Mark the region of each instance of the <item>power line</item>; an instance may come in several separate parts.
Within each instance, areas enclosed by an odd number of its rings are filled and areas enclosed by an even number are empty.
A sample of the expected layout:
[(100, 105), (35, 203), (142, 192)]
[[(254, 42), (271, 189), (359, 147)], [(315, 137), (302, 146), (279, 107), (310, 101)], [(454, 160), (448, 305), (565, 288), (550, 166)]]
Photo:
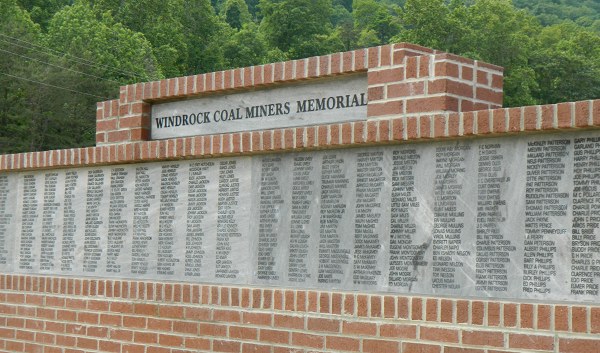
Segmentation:
[(0, 51), (17, 56), (23, 58), (30, 60), (31, 60), (44, 64), (52, 66), (66, 70), (77, 73), (87, 76), (103, 80), (110, 81), (115, 83), (120, 84), (120, 82), (113, 80), (90, 74), (69, 68), (58, 65), (41, 60), (27, 56), (16, 53), (3, 49), (0, 48)]
[(0, 74), (10, 77), (30, 82), (35, 83), (54, 88), (60, 89), (71, 92), (103, 99), (107, 100), (111, 100), (110, 99), (109, 97), (100, 96), (68, 88), (54, 85), (35, 80), (29, 79), (22, 77), (9, 74), (4, 72), (0, 72)]
[[(97, 63), (91, 60), (86, 59), (75, 56), (74, 55), (62, 52), (40, 45), (26, 41), (25, 40), (13, 37), (0, 33), (0, 36), (8, 38), (12, 40), (24, 43), (32, 47), (40, 48), (48, 53), (45, 54), (56, 56), (54, 57), (64, 57), (69, 60), (88, 66), (98, 68), (104, 68), (117, 73), (126, 75), (130, 77), (139, 78), (144, 78), (140, 74), (130, 71), (122, 70), (108, 65), (102, 64)], [(0, 41), (7, 43), (27, 49), (33, 49), (28, 47), (15, 43), (6, 40), (0, 39)]]

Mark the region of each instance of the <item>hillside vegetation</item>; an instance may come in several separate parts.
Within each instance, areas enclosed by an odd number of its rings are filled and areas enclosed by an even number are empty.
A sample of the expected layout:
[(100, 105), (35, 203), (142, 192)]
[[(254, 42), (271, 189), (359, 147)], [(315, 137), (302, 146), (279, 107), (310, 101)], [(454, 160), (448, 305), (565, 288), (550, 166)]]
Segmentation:
[(600, 98), (600, 3), (590, 0), (234, 0), (1, 0), (0, 7), (0, 153), (40, 150), (93, 145), (95, 133), (95, 102), (117, 97), (118, 85), (292, 59), (396, 42), (406, 41), (505, 66), (505, 107)]

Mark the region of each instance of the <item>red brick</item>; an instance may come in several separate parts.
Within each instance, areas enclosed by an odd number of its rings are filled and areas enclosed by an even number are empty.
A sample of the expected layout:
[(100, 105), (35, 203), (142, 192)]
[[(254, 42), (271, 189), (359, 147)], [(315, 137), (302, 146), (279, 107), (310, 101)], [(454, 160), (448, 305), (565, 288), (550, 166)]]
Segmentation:
[(121, 344), (117, 342), (111, 341), (99, 341), (99, 347), (100, 351), (105, 352), (109, 352), (120, 353), (121, 351)]
[(344, 299), (344, 303), (343, 314), (348, 315), (354, 315), (355, 309), (355, 305), (354, 301), (355, 297), (353, 294), (345, 294)]
[(403, 114), (404, 104), (402, 100), (396, 101), (391, 101), (383, 103), (370, 103), (367, 107), (367, 117), (375, 117), (393, 115), (398, 115)]
[(472, 318), (471, 323), (475, 325), (483, 325), (483, 323), (485, 312), (485, 305), (483, 302), (479, 301), (473, 301), (471, 305), (471, 314)]
[[(375, 87), (370, 87), (369, 86), (367, 95), (368, 97), (368, 102), (372, 103), (373, 102), (377, 100), (380, 100), (384, 98), (384, 86), (379, 86)], [(389, 87), (388, 89), (388, 98), (389, 96)]]
[(339, 315), (343, 314), (342, 313), (343, 301), (343, 297), (341, 293), (333, 293), (332, 296), (332, 314)]
[(458, 78), (459, 76), (459, 67), (457, 64), (448, 62), (439, 62), (435, 64), (435, 76), (446, 76)]
[(429, 344), (415, 343), (411, 343), (405, 342), (403, 343), (402, 344), (402, 353), (441, 353), (441, 346), (433, 345)]
[(495, 302), (488, 302), (487, 305), (487, 312), (488, 316), (487, 325), (492, 326), (499, 326), (500, 324), (500, 304)]
[(154, 316), (158, 314), (158, 306), (154, 304), (139, 303), (135, 303), (134, 306), (133, 311), (135, 314), (149, 316)]
[(537, 327), (535, 327), (539, 330), (548, 330), (550, 329), (551, 319), (551, 309), (550, 305), (537, 305)]
[(79, 337), (78, 336), (76, 345), (78, 348), (82, 348), (86, 349), (95, 350), (98, 348), (98, 341), (97, 339), (93, 339), (81, 337)]
[(158, 341), (158, 334), (150, 332), (135, 332), (134, 335), (134, 341), (135, 343), (146, 344), (150, 344), (157, 343)]
[(400, 324), (382, 324), (380, 327), (380, 333), (381, 337), (400, 338), (416, 338), (416, 325)]
[(459, 331), (451, 329), (438, 328), (434, 327), (429, 327), (423, 326), (420, 330), (420, 338), (426, 340), (440, 342), (459, 343)]
[(401, 297), (397, 298), (397, 317), (401, 319), (408, 319), (409, 317), (409, 299), (405, 297)]
[(431, 299), (427, 299), (426, 304), (425, 316), (425, 320), (430, 321), (438, 321), (438, 301), (437, 299), (429, 298)]
[(213, 351), (218, 352), (225, 352), (236, 353), (240, 352), (240, 343), (235, 341), (224, 341), (217, 340), (213, 341)]
[(306, 301), (307, 298), (305, 297), (307, 296), (306, 291), (297, 291), (296, 294), (296, 310), (299, 311), (306, 311), (307, 306)]
[(314, 331), (327, 332), (340, 332), (340, 321), (332, 319), (316, 318), (312, 318), (308, 317), (307, 320), (307, 326), (308, 330)]
[(328, 126), (322, 125), (318, 127), (317, 132), (317, 142), (319, 146), (324, 146), (328, 145), (328, 139), (329, 135), (328, 130)]
[[(591, 308), (591, 333), (595, 334), (600, 333), (600, 308)], [(539, 319), (540, 312), (538, 308), (538, 317)]]
[(95, 313), (83, 312), (79, 312), (77, 315), (77, 321), (80, 322), (91, 324), (97, 324), (99, 319), (99, 314)]
[(295, 309), (295, 292), (292, 290), (286, 290), (284, 294), (285, 308), (285, 310), (290, 311), (296, 310)]
[(289, 328), (296, 329), (304, 329), (304, 317), (300, 316), (282, 315), (275, 314), (273, 318), (275, 327)]
[(346, 337), (332, 336), (326, 336), (326, 348), (329, 349), (341, 351), (354, 351), (358, 352), (360, 348), (360, 340), (355, 338)]
[(378, 295), (372, 295), (370, 298), (370, 317), (374, 317), (378, 318), (382, 317), (382, 297)]
[(183, 318), (184, 316), (183, 311), (184, 313), (184, 309), (183, 307), (173, 306), (168, 306), (164, 305), (166, 306), (160, 306), (159, 309), (159, 316), (167, 318)]
[(186, 337), (184, 343), (185, 348), (189, 349), (204, 350), (210, 350), (211, 342), (209, 339), (192, 337)]
[[(399, 353), (399, 342), (395, 341), (382, 340), (378, 340), (364, 339), (363, 342), (363, 353), (381, 353), (383, 352), (388, 353)], [(401, 352), (406, 353), (406, 351), (404, 350)]]
[(453, 301), (448, 299), (442, 299), (441, 302), (440, 314), (440, 318), (441, 322), (444, 322), (451, 323), (453, 319)]
[[(425, 87), (424, 82), (402, 82), (395, 84), (390, 84), (387, 89), (387, 98), (393, 98), (408, 97), (425, 94)], [(369, 97), (369, 103), (371, 100)]]
[(162, 319), (158, 319), (148, 318), (147, 323), (147, 328), (151, 330), (167, 331), (171, 331), (172, 327), (172, 320)]
[(573, 126), (572, 116), (574, 104), (569, 102), (567, 103), (561, 103), (557, 104), (558, 128), (569, 128)]
[(597, 99), (592, 101), (592, 117), (593, 125), (595, 126), (599, 126), (600, 124), (600, 99)]
[(458, 99), (454, 97), (444, 96), (439, 96), (437, 97), (433, 97), (417, 98), (407, 99), (406, 104), (406, 113), (409, 114), (418, 113), (447, 111), (458, 112)]
[(515, 304), (504, 304), (504, 318), (503, 322), (505, 327), (516, 327), (517, 325), (517, 308)]
[(230, 326), (229, 329), (229, 337), (233, 339), (256, 340), (258, 336), (258, 329), (255, 328), (245, 327)]
[(214, 310), (213, 313), (213, 320), (217, 321), (226, 322), (232, 322), (237, 323), (241, 322), (241, 314), (239, 311), (233, 310)]
[(324, 348), (324, 336), (320, 335), (307, 334), (299, 332), (292, 332), (291, 343), (296, 346), (308, 347), (315, 348)]
[(145, 351), (145, 347), (144, 345), (124, 344), (122, 346), (122, 352), (120, 353), (144, 353)]
[(462, 336), (462, 341), (464, 344), (473, 345), (487, 346), (504, 347), (504, 337), (503, 333), (499, 332), (483, 331), (463, 331)]
[(510, 108), (508, 111), (509, 116), (508, 131), (509, 132), (516, 132), (521, 130), (521, 114), (522, 108)]
[(259, 340), (263, 342), (277, 343), (282, 344), (288, 344), (290, 340), (290, 333), (287, 331), (276, 330), (266, 329), (260, 329), (259, 334)]
[(357, 315), (360, 317), (368, 317), (368, 297), (365, 295), (358, 295), (356, 296), (357, 306)]
[(102, 327), (88, 327), (86, 333), (87, 336), (89, 336), (101, 338), (107, 338), (108, 332), (108, 328)]
[(315, 138), (316, 132), (316, 128), (314, 127), (307, 127), (306, 130), (306, 142), (305, 146), (308, 147), (314, 147), (316, 139)]
[(200, 323), (199, 325), (199, 329), (200, 335), (205, 336), (223, 336), (223, 337), (227, 335), (227, 327), (228, 326), (224, 325), (209, 323)]
[(211, 310), (207, 308), (187, 307), (185, 309), (184, 319), (191, 319), (203, 321), (207, 321), (211, 319)]
[(600, 340), (589, 339), (563, 338), (559, 338), (558, 345), (559, 343), (559, 352), (564, 353), (577, 353), (600, 352)]
[(532, 131), (537, 130), (538, 114), (538, 106), (529, 106), (524, 108), (524, 125), (525, 131)]
[(173, 330), (174, 332), (190, 334), (194, 334), (194, 335), (198, 334), (198, 323), (194, 322), (178, 321), (174, 321), (173, 324)]
[(479, 111), (475, 113), (477, 117), (477, 134), (488, 134), (492, 132), (492, 127), (490, 124), (490, 112), (488, 111)]
[(509, 334), (509, 347), (512, 348), (526, 349), (537, 350), (554, 350), (554, 336), (543, 336), (528, 334)]
[(591, 106), (590, 101), (575, 102), (575, 127), (585, 127), (589, 126), (590, 110)]
[(127, 316), (123, 316), (123, 325), (124, 327), (135, 328), (144, 328), (146, 327), (147, 319), (144, 317)]
[(369, 71), (367, 79), (369, 86), (382, 84), (394, 82), (399, 82), (403, 80), (404, 73), (404, 69), (401, 67), (398, 67), (389, 69), (376, 71)]
[(552, 129), (554, 126), (554, 115), (555, 105), (542, 105), (544, 106), (540, 106), (541, 122), (541, 129), (544, 130)]
[(572, 307), (571, 313), (572, 319), (571, 323), (572, 331), (575, 332), (583, 333), (587, 332), (587, 308), (583, 307)]
[(271, 325), (272, 318), (271, 314), (262, 313), (244, 312), (243, 313), (243, 320), (242, 322), (246, 324), (258, 325), (269, 326)]
[(318, 292), (313, 291), (309, 291), (307, 296), (308, 300), (308, 306), (307, 310), (311, 312), (318, 312), (318, 299), (319, 295)]
[(271, 353), (271, 346), (269, 345), (260, 345), (248, 343), (243, 343), (242, 348), (242, 353)]
[(377, 334), (377, 326), (375, 323), (365, 322), (344, 321), (342, 324), (342, 333), (349, 335), (368, 335), (372, 336)]
[[(485, 351), (481, 349), (462, 348), (456, 347), (444, 347), (444, 353), (485, 353)], [(493, 351), (488, 351), (488, 353), (490, 353)]]
[(377, 141), (378, 126), (378, 122), (376, 121), (368, 121), (367, 124), (367, 135), (366, 139), (368, 143), (372, 143)]
[(500, 91), (496, 91), (489, 89), (481, 87), (477, 87), (476, 91), (476, 95), (475, 98), (482, 101), (494, 103), (496, 105), (501, 106), (503, 101), (503, 93)]
[(569, 316), (568, 318), (569, 312), (568, 314), (569, 308), (566, 306), (557, 306), (555, 307), (554, 324), (555, 330), (560, 331), (569, 331)]
[(412, 320), (423, 320), (423, 316), (422, 299), (420, 298), (415, 298), (417, 297), (413, 298), (412, 297), (411, 308), (412, 306), (411, 315)]
[(183, 337), (174, 335), (164, 334), (159, 334), (159, 344), (165, 346), (170, 346), (174, 347), (181, 346), (183, 343)]

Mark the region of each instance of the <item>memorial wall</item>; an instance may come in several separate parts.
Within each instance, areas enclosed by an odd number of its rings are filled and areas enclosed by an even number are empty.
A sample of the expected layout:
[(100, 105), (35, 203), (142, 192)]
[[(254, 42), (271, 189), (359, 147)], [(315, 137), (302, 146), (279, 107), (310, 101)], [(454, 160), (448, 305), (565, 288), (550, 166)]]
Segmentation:
[(477, 139), (420, 144), (239, 157), (28, 172), (0, 176), (1, 268), (3, 272), (166, 280), (384, 292), (550, 300), (599, 300), (600, 271), (600, 134), (587, 132), (492, 139)]
[(123, 86), (117, 99), (97, 104), (95, 147), (0, 155), (0, 352), (253, 353), (541, 353), (600, 353), (600, 100), (502, 109), (502, 68), (412, 44), (400, 43), (348, 52)]

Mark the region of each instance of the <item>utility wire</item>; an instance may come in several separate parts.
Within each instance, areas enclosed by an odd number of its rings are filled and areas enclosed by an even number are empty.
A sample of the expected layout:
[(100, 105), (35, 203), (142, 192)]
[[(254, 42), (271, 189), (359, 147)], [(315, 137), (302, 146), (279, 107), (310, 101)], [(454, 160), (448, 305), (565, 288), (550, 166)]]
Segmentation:
[(3, 49), (0, 48), (0, 51), (30, 60), (31, 60), (44, 64), (56, 67), (62, 69), (81, 74), (87, 76), (120, 84), (120, 82), (113, 80), (90, 74), (69, 68), (58, 65), (41, 60), (27, 56), (16, 53)]
[[(130, 71), (121, 70), (111, 66), (97, 63), (91, 60), (85, 59), (66, 53), (62, 52), (40, 45), (33, 43), (17, 38), (13, 37), (0, 33), (0, 36), (16, 41), (24, 43), (32, 47), (39, 48), (47, 52), (46, 54), (52, 55), (56, 57), (65, 57), (69, 60), (74, 61), (87, 66), (99, 68), (105, 68), (117, 73), (126, 75), (130, 77), (139, 78), (143, 78), (140, 74)], [(7, 43), (27, 49), (33, 49), (28, 47), (15, 43), (6, 40), (0, 39), (0, 41)]]
[(10, 77), (38, 84), (54, 88), (61, 89), (67, 91), (97, 98), (105, 99), (106, 100), (110, 100), (110, 98), (108, 97), (100, 96), (80, 91), (60, 86), (58, 86), (42, 82), (36, 80), (28, 79), (23, 77), (17, 76), (3, 72), (0, 72), (0, 74)]

